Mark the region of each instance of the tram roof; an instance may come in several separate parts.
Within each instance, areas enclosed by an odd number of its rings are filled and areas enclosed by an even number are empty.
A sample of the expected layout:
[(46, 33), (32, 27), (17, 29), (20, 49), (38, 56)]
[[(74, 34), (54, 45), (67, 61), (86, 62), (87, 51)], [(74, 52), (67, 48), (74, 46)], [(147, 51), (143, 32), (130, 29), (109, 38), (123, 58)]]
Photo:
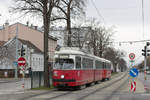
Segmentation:
[(55, 54), (73, 54), (84, 55), (86, 54), (79, 49), (79, 48), (65, 47), (66, 48), (61, 48), (60, 51), (56, 51)]
[(106, 59), (95, 56), (93, 57), (104, 62), (106, 62), (110, 63), (112, 62)]
[(66, 54), (79, 55), (87, 56), (92, 57), (96, 59), (101, 60), (101, 61), (110, 63), (112, 62), (103, 58), (98, 57), (88, 53), (81, 51), (81, 49), (72, 47), (64, 47), (66, 48), (61, 48), (60, 51), (56, 51), (55, 54)]

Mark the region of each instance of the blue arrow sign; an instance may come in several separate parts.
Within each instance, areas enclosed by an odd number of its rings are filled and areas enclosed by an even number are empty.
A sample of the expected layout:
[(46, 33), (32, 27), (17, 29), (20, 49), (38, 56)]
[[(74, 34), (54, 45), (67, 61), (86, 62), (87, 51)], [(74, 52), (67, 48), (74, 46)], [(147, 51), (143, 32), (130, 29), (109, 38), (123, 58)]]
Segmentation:
[(131, 68), (129, 72), (129, 75), (132, 77), (137, 77), (138, 75), (138, 70), (135, 68)]

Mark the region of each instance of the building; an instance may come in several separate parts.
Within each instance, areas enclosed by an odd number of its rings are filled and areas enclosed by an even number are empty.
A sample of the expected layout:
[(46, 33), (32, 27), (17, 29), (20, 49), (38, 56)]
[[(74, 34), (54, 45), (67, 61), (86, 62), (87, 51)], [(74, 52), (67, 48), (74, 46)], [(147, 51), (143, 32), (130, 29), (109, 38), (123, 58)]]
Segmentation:
[[(44, 50), (44, 35), (43, 35), (44, 33), (38, 30), (37, 26), (32, 26), (34, 25), (29, 26), (28, 22), (27, 25), (21, 24), (22, 23), (17, 23), (10, 25), (9, 24), (7, 21), (0, 30), (0, 41), (4, 41), (6, 42), (15, 37), (17, 32), (18, 34), (18, 38), (21, 39), (29, 41), (39, 49), (43, 52)], [(55, 51), (55, 49), (57, 45), (57, 38), (52, 37), (54, 36), (49, 35), (48, 43), (49, 61), (52, 61), (53, 60), (53, 56)]]
[[(37, 26), (32, 26), (34, 25), (29, 26), (29, 24), (25, 25), (20, 23), (16, 23), (11, 25), (7, 22), (1, 27), (0, 28), (0, 77), (4, 75), (5, 72), (8, 72), (8, 75), (13, 76), (16, 68), (16, 34), (18, 34), (18, 49), (21, 49), (22, 45), (23, 45), (26, 50), (26, 54), (24, 57), (26, 58), (27, 64), (26, 62), (26, 67), (27, 69), (30, 68), (35, 72), (39, 72), (44, 70), (44, 57), (43, 53), (44, 49), (44, 37), (43, 32), (39, 31)], [(55, 37), (49, 35), (48, 40), (48, 46), (49, 62), (52, 62), (56, 46), (57, 46), (57, 38), (53, 38)], [(19, 59), (19, 51), (17, 54)]]
[[(14, 77), (14, 75), (16, 67), (18, 68), (18, 71), (22, 69), (20, 68), (22, 67), (16, 66), (16, 39), (15, 37), (6, 42), (2, 45), (1, 46), (0, 51), (3, 51), (3, 53), (0, 53), (1, 58), (0, 59), (0, 77), (3, 77), (5, 72), (9, 73), (8, 74), (8, 77)], [(37, 72), (41, 71), (44, 71), (44, 59), (43, 52), (39, 49), (33, 44), (29, 41), (20, 39), (18, 39), (18, 46), (20, 49), (23, 45), (24, 46), (25, 52), (24, 58), (26, 59), (26, 69), (32, 69), (32, 71), (36, 72), (39, 71)], [(19, 49), (17, 53), (18, 57), (18, 59), (21, 55), (20, 56), (20, 51)]]
[[(90, 34), (88, 33), (91, 33), (91, 28), (89, 27), (85, 27), (75, 28), (75, 27), (71, 29), (72, 33), (71, 37), (72, 47), (79, 47), (81, 48), (86, 46), (86, 41), (87, 43)], [(53, 36), (54, 36), (59, 39), (58, 41), (58, 45), (63, 46), (61, 47), (66, 46), (68, 45), (66, 45), (67, 43), (68, 38), (67, 31), (66, 32), (65, 28), (60, 27), (62, 28), (56, 28), (54, 27), (49, 30), (51, 30), (49, 34)]]

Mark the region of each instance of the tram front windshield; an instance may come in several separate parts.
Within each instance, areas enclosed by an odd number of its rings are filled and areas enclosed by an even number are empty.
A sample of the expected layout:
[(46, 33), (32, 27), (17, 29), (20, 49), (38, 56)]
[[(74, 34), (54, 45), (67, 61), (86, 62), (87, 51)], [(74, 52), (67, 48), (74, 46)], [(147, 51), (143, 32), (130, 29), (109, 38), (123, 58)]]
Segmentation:
[(74, 63), (73, 59), (55, 59), (55, 62), (54, 69), (73, 69), (74, 67)]

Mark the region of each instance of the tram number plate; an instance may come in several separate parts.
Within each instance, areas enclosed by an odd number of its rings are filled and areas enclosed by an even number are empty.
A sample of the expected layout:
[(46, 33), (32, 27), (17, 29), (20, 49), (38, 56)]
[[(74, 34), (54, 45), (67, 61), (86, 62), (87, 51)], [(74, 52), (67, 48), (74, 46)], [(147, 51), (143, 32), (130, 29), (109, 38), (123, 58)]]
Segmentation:
[(62, 86), (66, 86), (66, 83), (64, 82), (62, 82), (58, 85)]

